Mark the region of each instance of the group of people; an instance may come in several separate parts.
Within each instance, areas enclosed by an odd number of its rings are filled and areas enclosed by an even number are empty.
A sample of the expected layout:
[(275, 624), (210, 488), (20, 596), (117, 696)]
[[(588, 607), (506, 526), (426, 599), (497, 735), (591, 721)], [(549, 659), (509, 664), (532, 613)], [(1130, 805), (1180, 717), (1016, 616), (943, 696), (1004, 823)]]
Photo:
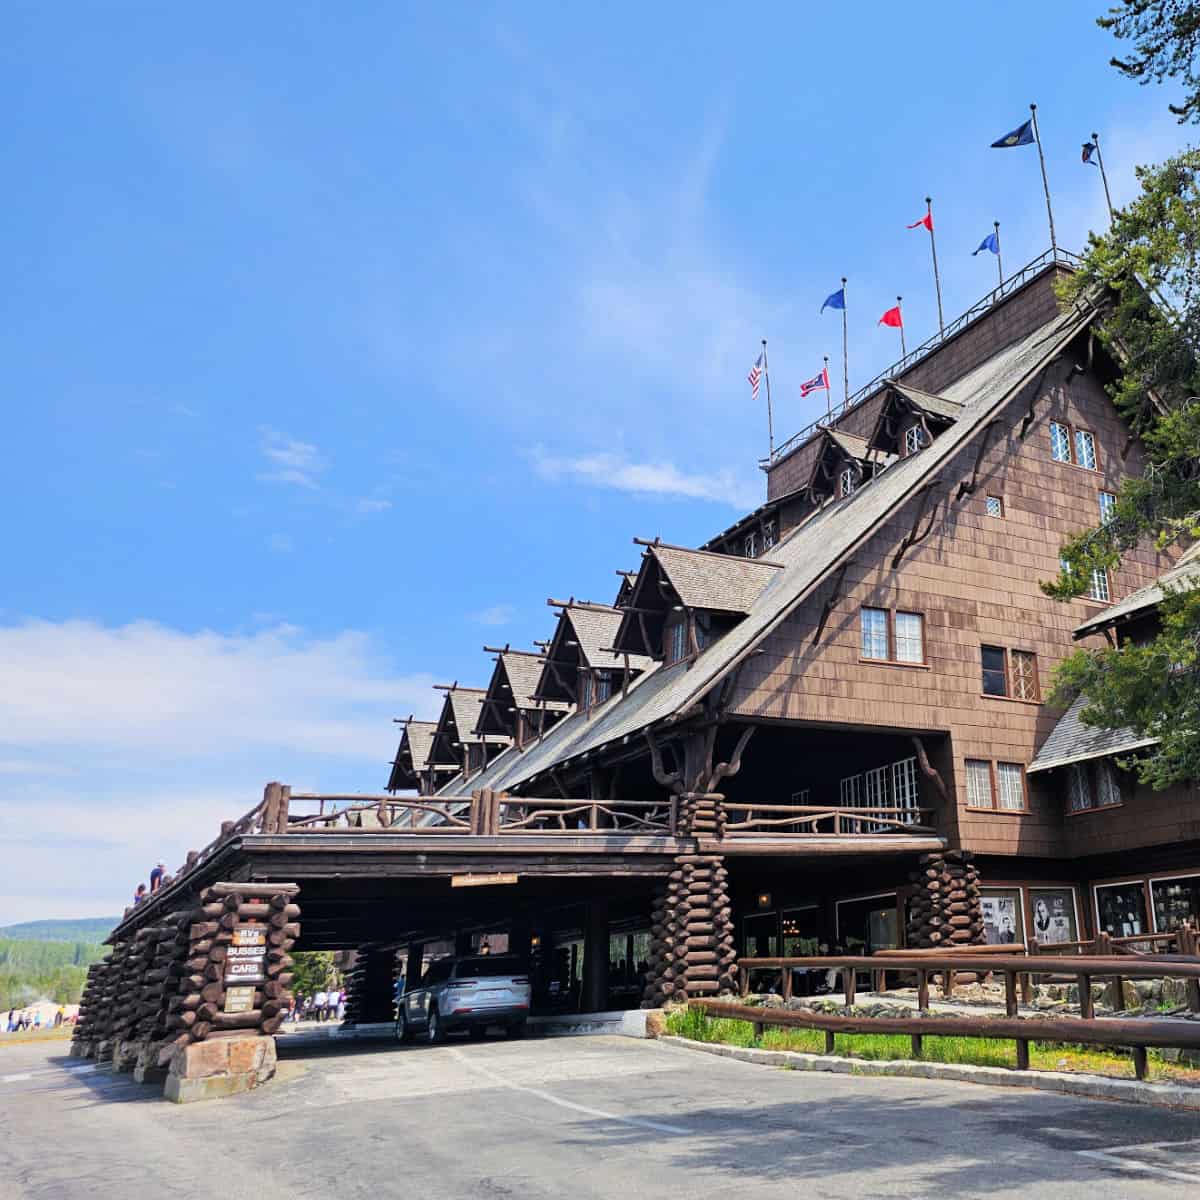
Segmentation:
[(172, 882), (172, 877), (166, 873), (165, 862), (159, 861), (151, 872), (149, 886), (144, 883), (138, 884), (133, 897), (133, 902), (135, 906), (143, 902), (158, 891)]
[[(28, 1030), (41, 1030), (43, 1026), (42, 1014), (40, 1009), (28, 1010), (20, 1010), (13, 1008), (8, 1011), (6, 1033), (22, 1032)], [(67, 1019), (64, 1007), (60, 1005), (57, 1010), (52, 1021), (46, 1021), (46, 1028), (59, 1028)]]
[(345, 990), (334, 986), (324, 990), (320, 990), (307, 997), (296, 993), (286, 1018), (290, 1021), (315, 1020), (321, 1022), (332, 1020), (342, 1020), (345, 1014), (346, 996)]

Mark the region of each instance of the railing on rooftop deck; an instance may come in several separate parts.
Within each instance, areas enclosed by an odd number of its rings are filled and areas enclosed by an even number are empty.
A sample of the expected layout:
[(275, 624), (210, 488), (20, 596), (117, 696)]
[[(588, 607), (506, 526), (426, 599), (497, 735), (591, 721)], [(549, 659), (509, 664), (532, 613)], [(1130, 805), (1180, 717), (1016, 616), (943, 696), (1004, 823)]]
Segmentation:
[(742, 821), (727, 820), (724, 835), (728, 838), (788, 835), (853, 837), (880, 834), (930, 834), (935, 832), (932, 821), (924, 819), (933, 816), (934, 809), (910, 807), (861, 807), (794, 805), (770, 805), (724, 801), (725, 814), (744, 813)]
[(760, 461), (760, 467), (769, 467), (788, 454), (820, 427), (840, 418), (870, 396), (887, 378), (895, 378), (960, 331), (1000, 300), (1011, 294), (1052, 263), (1076, 267), (1081, 262), (1078, 255), (1059, 247), (1044, 252), (1001, 283), (940, 331), (882, 371), (843, 401), (833, 406), (826, 416), (815, 420), (777, 446), (769, 457)]

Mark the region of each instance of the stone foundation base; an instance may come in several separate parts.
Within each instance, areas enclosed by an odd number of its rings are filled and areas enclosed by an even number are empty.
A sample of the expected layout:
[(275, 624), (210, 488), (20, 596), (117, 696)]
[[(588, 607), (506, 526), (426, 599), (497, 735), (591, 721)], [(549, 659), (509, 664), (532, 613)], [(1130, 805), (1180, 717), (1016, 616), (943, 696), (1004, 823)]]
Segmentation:
[(70, 1057), (91, 1058), (94, 1051), (94, 1044), (89, 1041), (71, 1041), (69, 1052)]
[(270, 1036), (219, 1036), (178, 1048), (172, 1057), (164, 1088), (164, 1096), (178, 1104), (242, 1093), (252, 1090), (274, 1076), (276, 1068), (275, 1038)]
[(109, 1040), (102, 1039), (94, 1044), (94, 1056), (97, 1060), (98, 1064), (102, 1065), (106, 1063), (110, 1065), (112, 1060), (113, 1042)]
[(117, 1040), (114, 1045), (112, 1056), (113, 1070), (121, 1072), (133, 1070), (146, 1044), (142, 1041), (124, 1040)]
[(161, 1082), (167, 1078), (167, 1067), (158, 1065), (158, 1053), (160, 1048), (158, 1043), (142, 1043), (133, 1071), (134, 1080), (140, 1083)]

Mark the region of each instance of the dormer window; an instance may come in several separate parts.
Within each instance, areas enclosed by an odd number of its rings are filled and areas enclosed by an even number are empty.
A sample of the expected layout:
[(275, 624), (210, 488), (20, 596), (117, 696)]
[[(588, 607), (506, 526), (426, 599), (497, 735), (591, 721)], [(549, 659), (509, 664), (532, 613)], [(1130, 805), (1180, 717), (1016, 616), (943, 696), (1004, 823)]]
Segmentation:
[(746, 558), (756, 558), (758, 551), (758, 540), (757, 533), (752, 531), (746, 534), (744, 544), (744, 553)]
[(595, 683), (591, 672), (587, 670), (581, 670), (579, 674), (579, 706), (581, 710), (585, 711), (591, 707), (594, 701)]
[(922, 449), (926, 442), (925, 432), (921, 425), (915, 424), (910, 426), (905, 430), (904, 439), (905, 457), (916, 454)]
[(838, 487), (839, 495), (843, 499), (848, 497), (854, 493), (857, 483), (857, 471), (851, 466), (847, 466), (839, 473), (839, 483)]
[(603, 702), (611, 696), (613, 687), (612, 672), (608, 671), (599, 671), (596, 675), (596, 680), (594, 690), (594, 703), (598, 704)]
[(681, 615), (667, 625), (664, 634), (664, 657), (666, 666), (680, 661), (687, 655), (687, 622), (686, 617)]
[(772, 548), (776, 543), (776, 523), (774, 519), (764, 521), (762, 529), (762, 540), (764, 553)]

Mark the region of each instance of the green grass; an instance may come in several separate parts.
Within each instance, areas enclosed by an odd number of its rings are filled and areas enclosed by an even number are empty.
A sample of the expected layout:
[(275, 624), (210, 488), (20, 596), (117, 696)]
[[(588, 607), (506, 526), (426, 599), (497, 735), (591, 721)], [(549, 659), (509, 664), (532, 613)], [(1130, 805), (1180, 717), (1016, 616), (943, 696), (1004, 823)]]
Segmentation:
[[(711, 1018), (695, 1007), (670, 1013), (666, 1019), (667, 1033), (699, 1041), (723, 1043), (740, 1047), (824, 1054), (825, 1035), (823, 1030), (766, 1028), (763, 1037), (756, 1040), (751, 1022), (726, 1018)], [(1034, 1042), (1030, 1046), (1030, 1065), (1033, 1070), (1063, 1071), (1131, 1078), (1136, 1077), (1131, 1057), (1107, 1050)], [(922, 1061), (1016, 1068), (1016, 1048), (1013, 1040), (925, 1035), (921, 1054)], [(836, 1034), (834, 1053), (840, 1056), (878, 1061), (913, 1059), (911, 1040), (908, 1035)], [(1165, 1062), (1153, 1049), (1149, 1054), (1149, 1080), (1200, 1083), (1200, 1070)]]

